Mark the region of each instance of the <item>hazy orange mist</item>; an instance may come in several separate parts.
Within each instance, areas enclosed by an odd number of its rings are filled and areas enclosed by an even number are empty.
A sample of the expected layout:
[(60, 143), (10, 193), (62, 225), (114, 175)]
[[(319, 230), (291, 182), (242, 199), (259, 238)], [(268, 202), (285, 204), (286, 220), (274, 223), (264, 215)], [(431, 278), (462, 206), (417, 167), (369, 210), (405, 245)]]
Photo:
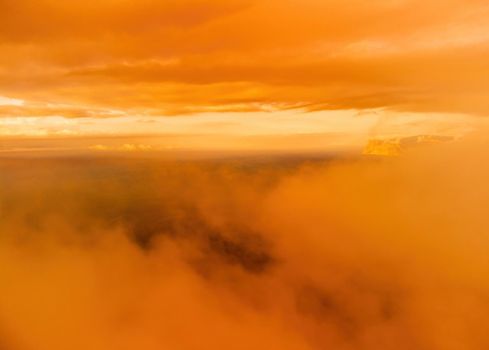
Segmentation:
[(388, 160), (308, 161), (284, 158), (279, 161), (258, 159), (199, 162), (169, 162), (135, 159), (89, 159), (1, 160), (0, 189), (1, 222), (0, 255), (0, 341), (6, 350), (109, 349), (211, 349), (222, 348), (245, 349), (413, 349), (486, 349), (489, 343), (485, 326), (488, 320), (486, 295), (489, 291), (487, 253), (487, 212), (489, 194), (486, 138), (469, 142), (449, 144)]
[[(485, 116), (489, 115), (489, 3), (481, 0), (0, 0), (0, 350), (191, 350), (195, 349), (372, 350), (488, 350), (489, 266), (488, 258), (489, 157)], [(429, 148), (420, 147), (392, 159), (360, 157), (328, 158), (325, 151), (359, 149), (369, 137), (393, 137), (422, 134), (461, 136), (479, 127), (481, 134)], [(254, 151), (245, 157), (221, 153), (203, 156), (211, 150)], [(161, 150), (180, 150), (181, 160), (163, 158)]]

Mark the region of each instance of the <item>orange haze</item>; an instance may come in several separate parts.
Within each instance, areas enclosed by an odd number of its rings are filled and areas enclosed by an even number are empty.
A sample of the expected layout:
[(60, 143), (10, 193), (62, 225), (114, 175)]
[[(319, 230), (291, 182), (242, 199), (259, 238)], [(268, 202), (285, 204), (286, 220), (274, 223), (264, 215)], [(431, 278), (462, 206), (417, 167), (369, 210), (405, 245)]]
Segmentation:
[(356, 159), (245, 158), (230, 160), (165, 161), (156, 159), (120, 158), (5, 159), (1, 160), (0, 283), (0, 342), (5, 350), (120, 349), (342, 349), (346, 350), (409, 349), (488, 349), (489, 340), (487, 333), (489, 280), (487, 216), (489, 201), (487, 141), (475, 138), (471, 141), (448, 144), (387, 159)]
[(489, 0), (0, 0), (0, 350), (489, 350), (489, 146)]

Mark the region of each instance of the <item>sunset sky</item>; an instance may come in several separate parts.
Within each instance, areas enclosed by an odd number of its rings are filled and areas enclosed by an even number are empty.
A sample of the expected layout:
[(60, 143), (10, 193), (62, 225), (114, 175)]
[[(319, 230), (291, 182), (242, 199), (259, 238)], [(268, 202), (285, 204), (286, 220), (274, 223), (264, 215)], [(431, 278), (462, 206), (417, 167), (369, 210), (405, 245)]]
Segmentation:
[[(49, 139), (64, 138), (67, 146), (73, 138), (152, 136), (154, 145), (163, 148), (289, 148), (296, 142), (298, 147), (327, 149), (362, 145), (368, 138), (425, 134), (460, 136), (478, 127), (489, 113), (489, 20), (489, 3), (485, 0), (300, 0), (101, 0), (95, 1), (35, 0), (2, 0), (0, 5), (0, 136), (5, 140), (24, 138)], [(165, 136), (155, 143), (154, 135)]]
[(489, 0), (0, 0), (0, 350), (489, 350)]

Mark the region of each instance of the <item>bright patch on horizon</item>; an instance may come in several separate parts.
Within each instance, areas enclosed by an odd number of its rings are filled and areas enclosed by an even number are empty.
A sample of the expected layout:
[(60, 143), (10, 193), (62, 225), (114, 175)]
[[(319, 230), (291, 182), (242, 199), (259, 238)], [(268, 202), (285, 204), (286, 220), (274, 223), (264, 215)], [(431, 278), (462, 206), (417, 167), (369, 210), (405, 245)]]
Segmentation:
[(16, 107), (22, 106), (24, 105), (24, 101), (20, 99), (10, 98), (4, 96), (0, 96), (0, 106), (18, 106)]

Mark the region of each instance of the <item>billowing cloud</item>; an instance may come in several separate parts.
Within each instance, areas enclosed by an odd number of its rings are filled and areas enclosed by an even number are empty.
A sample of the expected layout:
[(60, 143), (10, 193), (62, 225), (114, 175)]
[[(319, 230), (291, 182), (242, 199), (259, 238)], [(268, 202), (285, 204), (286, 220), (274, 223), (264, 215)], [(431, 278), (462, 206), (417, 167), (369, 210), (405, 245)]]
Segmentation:
[(487, 209), (489, 203), (487, 138), (438, 145), (384, 161), (288, 157), (280, 158), (266, 157), (188, 162), (145, 158), (90, 158), (0, 159), (0, 232), (0, 286), (0, 344), (4, 350), (125, 349), (277, 349), (312, 350), (321, 349), (368, 350), (387, 349), (480, 350), (488, 348), (488, 264)]

